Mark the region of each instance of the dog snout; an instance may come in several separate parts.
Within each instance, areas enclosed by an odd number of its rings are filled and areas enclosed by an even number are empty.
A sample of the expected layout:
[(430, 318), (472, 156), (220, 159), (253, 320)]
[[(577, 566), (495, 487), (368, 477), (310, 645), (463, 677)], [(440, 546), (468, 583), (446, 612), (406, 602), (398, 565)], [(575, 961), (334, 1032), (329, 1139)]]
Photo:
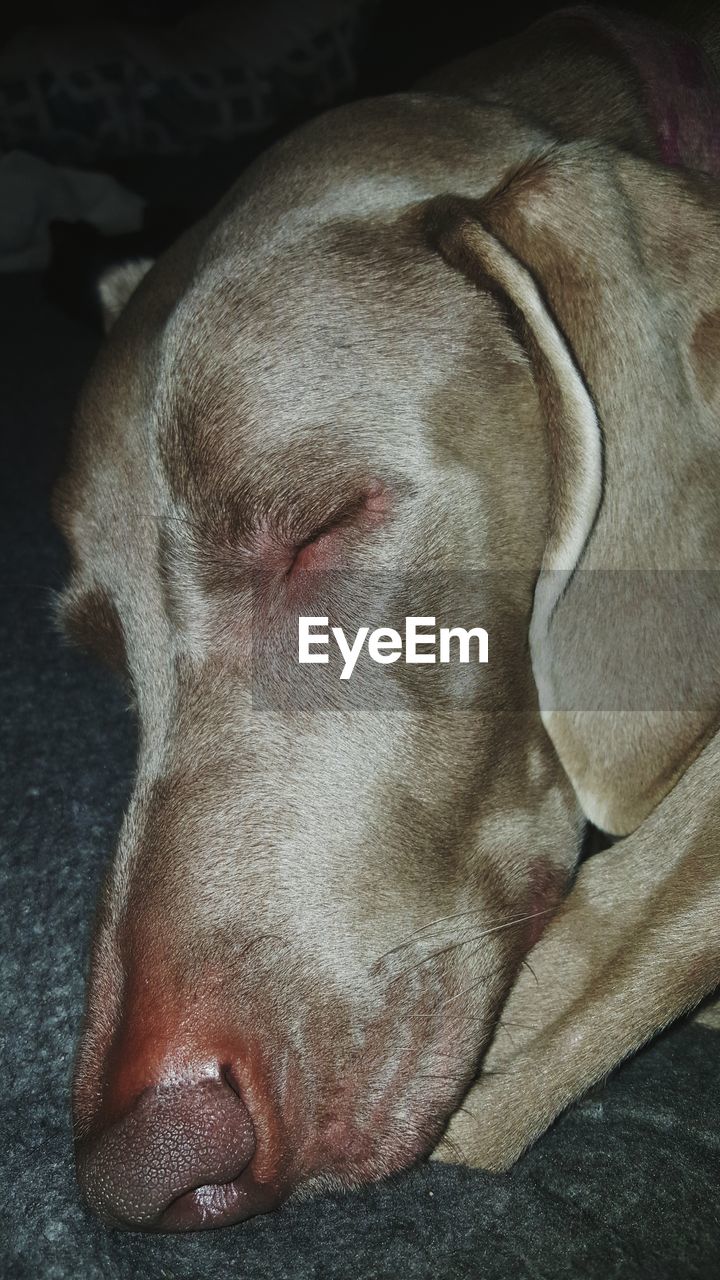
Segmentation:
[(258, 1204), (259, 1191), (248, 1171), (256, 1150), (256, 1136), (250, 1112), (228, 1073), (218, 1066), (212, 1076), (193, 1081), (162, 1081), (144, 1090), (125, 1114), (91, 1136), (77, 1142), (77, 1165), (80, 1184), (91, 1207), (111, 1225), (129, 1228), (163, 1230), (199, 1229), (230, 1224), (272, 1205)]

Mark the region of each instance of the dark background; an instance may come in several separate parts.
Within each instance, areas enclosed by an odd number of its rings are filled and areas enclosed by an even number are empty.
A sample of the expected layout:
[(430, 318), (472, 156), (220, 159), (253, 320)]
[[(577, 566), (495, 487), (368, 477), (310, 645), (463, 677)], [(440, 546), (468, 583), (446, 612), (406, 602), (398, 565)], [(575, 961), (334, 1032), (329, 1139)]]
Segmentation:
[[(269, 29), (259, 40), (264, 62), (269, 63), (265, 118), (262, 122), (242, 121), (227, 142), (199, 140), (194, 116), (198, 100), (179, 100), (171, 85), (172, 69), (159, 87), (158, 114), (171, 124), (173, 154), (158, 146), (145, 150), (118, 144), (96, 146), (88, 121), (78, 123), (78, 133), (87, 135), (84, 149), (77, 136), (36, 137), (29, 149), (60, 164), (86, 164), (113, 175), (148, 201), (143, 233), (120, 241), (99, 239), (89, 228), (66, 224), (53, 227), (55, 251), (47, 286), (66, 309), (97, 321), (95, 278), (106, 264), (132, 254), (157, 254), (219, 199), (247, 163), (279, 137), (320, 110), (357, 98), (408, 89), (423, 73), (473, 49), (511, 36), (561, 4), (537, 2), (490, 4), (465, 0), (419, 0), (350, 0), (351, 18), (343, 11), (342, 22), (353, 27), (343, 46), (343, 67), (322, 63), (313, 82), (312, 65), (301, 66), (306, 47), (294, 69), (272, 67), (274, 46), (284, 50), (301, 14), (300, 25), (315, 30), (319, 47), (332, 27), (333, 0), (290, 0), (274, 19), (273, 0), (238, 0), (223, 7), (238, 12), (250, 31), (270, 15)], [(6, 48), (32, 30), (42, 32), (45, 43), (105, 43), (113, 53), (98, 60), (105, 69), (115, 60), (117, 47), (130, 36), (141, 41), (138, 57), (142, 63), (142, 40), (193, 70), (192, 33), (208, 34), (214, 28), (222, 41), (223, 22), (216, 5), (201, 5), (195, 0), (136, 0), (96, 4), (88, 0), (71, 0), (66, 4), (35, 0), (25, 5), (14, 1), (0, 15), (0, 37)], [(655, 18), (665, 16), (692, 30), (706, 0), (637, 0), (619, 7)], [(132, 85), (125, 100), (128, 116), (134, 109)], [(236, 59), (242, 66), (245, 54), (239, 45)], [(7, 145), (0, 120), (0, 145)], [(325, 12), (312, 19), (319, 3)]]
[[(122, 1280), (132, 1277), (389, 1280), (401, 1277), (573, 1278), (645, 1277), (666, 1280), (720, 1276), (720, 1226), (717, 1203), (720, 1157), (718, 1040), (712, 1031), (687, 1024), (664, 1036), (576, 1107), (506, 1176), (424, 1165), (386, 1184), (344, 1197), (326, 1196), (229, 1230), (186, 1238), (156, 1238), (106, 1231), (81, 1207), (73, 1179), (68, 1095), (93, 905), (130, 783), (135, 733), (122, 691), (112, 677), (62, 644), (51, 623), (52, 595), (66, 572), (66, 555), (47, 515), (50, 490), (62, 458), (74, 400), (100, 338), (94, 283), (102, 265), (138, 252), (155, 252), (213, 203), (254, 155), (288, 128), (336, 101), (403, 88), (434, 65), (512, 33), (555, 5), (416, 4), (401, 0), (361, 1), (339, 73), (313, 78), (303, 57), (281, 74), (268, 73), (262, 129), (247, 123), (221, 142), (198, 141), (197, 124), (169, 74), (156, 99), (164, 128), (162, 145), (144, 150), (97, 142), (91, 110), (76, 118), (73, 128), (24, 138), (24, 149), (51, 161), (110, 172), (148, 200), (144, 228), (129, 237), (105, 238), (81, 223), (55, 226), (53, 260), (45, 272), (0, 275), (0, 594), (0, 794), (2, 975), (0, 1021), (5, 1029), (3, 1088), (0, 1094), (0, 1276)], [(22, 93), (1, 58), (34, 27), (45, 49), (128, 32), (159, 47), (199, 8), (191, 3), (50, 3), (7, 4), (0, 15), (0, 103)], [(279, 47), (287, 43), (286, 18), (273, 23), (274, 0), (237, 5), (251, 29), (260, 15)], [(15, 145), (8, 115), (0, 114), (3, 146)], [(658, 5), (632, 7), (657, 15)]]

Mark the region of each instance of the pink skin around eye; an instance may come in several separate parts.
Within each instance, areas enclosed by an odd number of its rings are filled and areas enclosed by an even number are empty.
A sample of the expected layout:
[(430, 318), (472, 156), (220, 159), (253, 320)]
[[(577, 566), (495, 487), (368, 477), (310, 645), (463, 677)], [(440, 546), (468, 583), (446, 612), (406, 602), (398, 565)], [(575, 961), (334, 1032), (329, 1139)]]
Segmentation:
[(389, 510), (389, 499), (386, 489), (378, 482), (373, 482), (366, 491), (351, 518), (329, 528), (299, 548), (294, 557), (287, 576), (306, 571), (325, 572), (342, 567), (345, 534), (354, 528), (362, 532), (369, 531), (382, 524)]
[(342, 555), (342, 538), (340, 529), (330, 529), (314, 540), (301, 547), (296, 554), (290, 569), (290, 574), (308, 571), (327, 571), (341, 567)]

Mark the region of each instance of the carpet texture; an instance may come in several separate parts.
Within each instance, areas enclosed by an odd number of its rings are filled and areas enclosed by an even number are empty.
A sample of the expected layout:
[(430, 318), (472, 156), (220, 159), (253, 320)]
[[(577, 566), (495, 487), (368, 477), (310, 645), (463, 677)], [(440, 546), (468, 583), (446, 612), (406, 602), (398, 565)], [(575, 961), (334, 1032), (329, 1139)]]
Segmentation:
[(81, 1005), (92, 907), (104, 862), (111, 848), (132, 771), (134, 728), (113, 678), (62, 645), (50, 622), (51, 589), (61, 582), (66, 558), (46, 512), (50, 485), (62, 452), (74, 396), (96, 345), (94, 337), (47, 303), (35, 278), (0, 279), (2, 483), (1, 663), (2, 961), (0, 1016), (5, 1040), (0, 1145), (2, 1157), (0, 1276), (85, 1280), (204, 1280), (416, 1280), (470, 1277), (497, 1280), (521, 1277), (674, 1280), (720, 1277), (720, 1035), (688, 1024), (663, 1037), (574, 1109), (505, 1177), (429, 1165), (358, 1194), (320, 1197), (225, 1231), (182, 1237), (154, 1237), (105, 1231), (79, 1204), (73, 1177), (68, 1086)]

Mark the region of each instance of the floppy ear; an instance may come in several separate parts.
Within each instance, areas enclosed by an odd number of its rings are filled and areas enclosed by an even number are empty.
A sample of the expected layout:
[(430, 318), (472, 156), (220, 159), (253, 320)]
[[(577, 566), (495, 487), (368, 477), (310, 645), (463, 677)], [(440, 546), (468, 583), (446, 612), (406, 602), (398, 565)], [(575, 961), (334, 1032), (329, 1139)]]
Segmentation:
[(98, 293), (100, 300), (104, 331), (108, 333), (143, 278), (154, 264), (152, 259), (141, 258), (114, 265), (103, 273), (98, 282)]
[(693, 571), (719, 567), (720, 537), (716, 497), (720, 483), (717, 423), (720, 406), (720, 185), (648, 163), (602, 145), (576, 143), (551, 149), (529, 160), (483, 200), (443, 197), (427, 205), (428, 228), (438, 250), (450, 265), (504, 300), (507, 313), (530, 357), (547, 428), (552, 484), (546, 553), (537, 586), (530, 636), (533, 666), (543, 720), (588, 818), (609, 832), (623, 835), (640, 824), (703, 747), (720, 706), (716, 653), (720, 637), (707, 616), (720, 617), (716, 586)]

